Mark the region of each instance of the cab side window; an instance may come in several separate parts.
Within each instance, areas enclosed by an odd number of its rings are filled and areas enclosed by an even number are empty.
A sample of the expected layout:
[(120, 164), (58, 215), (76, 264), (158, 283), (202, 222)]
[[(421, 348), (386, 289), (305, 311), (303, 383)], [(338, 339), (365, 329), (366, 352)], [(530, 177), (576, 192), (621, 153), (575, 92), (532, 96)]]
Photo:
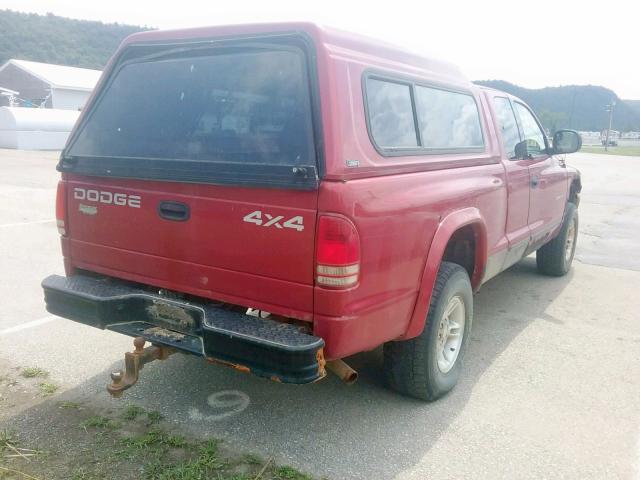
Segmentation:
[(495, 97), (493, 100), (499, 128), (500, 128), (502, 140), (507, 159), (512, 160), (516, 159), (515, 150), (516, 146), (521, 140), (514, 112), (512, 108), (511, 103), (507, 97)]
[(544, 132), (541, 129), (532, 113), (523, 105), (515, 101), (514, 106), (520, 122), (527, 145), (527, 152), (532, 157), (540, 156), (546, 154), (546, 145)]

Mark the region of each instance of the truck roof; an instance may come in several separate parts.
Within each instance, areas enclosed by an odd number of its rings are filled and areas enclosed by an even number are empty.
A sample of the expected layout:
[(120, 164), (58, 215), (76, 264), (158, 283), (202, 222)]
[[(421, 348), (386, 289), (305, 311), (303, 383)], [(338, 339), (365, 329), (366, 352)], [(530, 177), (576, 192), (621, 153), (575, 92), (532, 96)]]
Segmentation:
[(184, 29), (147, 31), (132, 34), (123, 41), (122, 47), (130, 44), (150, 42), (169, 41), (223, 37), (244, 36), (254, 34), (293, 32), (303, 32), (308, 34), (331, 53), (336, 54), (373, 58), (388, 62), (391, 68), (399, 64), (416, 72), (425, 71), (435, 76), (447, 78), (458, 83), (470, 83), (457, 66), (443, 60), (422, 56), (397, 46), (369, 37), (309, 22), (283, 22), (279, 23), (250, 24), (203, 27)]

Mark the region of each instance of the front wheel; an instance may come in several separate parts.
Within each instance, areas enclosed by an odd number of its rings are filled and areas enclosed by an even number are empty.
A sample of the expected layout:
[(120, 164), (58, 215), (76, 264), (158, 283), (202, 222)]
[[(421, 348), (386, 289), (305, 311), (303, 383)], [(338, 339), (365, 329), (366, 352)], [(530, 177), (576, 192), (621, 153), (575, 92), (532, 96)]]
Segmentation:
[(441, 397), (451, 390), (456, 384), (460, 375), (462, 359), (468, 342), (473, 316), (473, 301), (471, 284), (466, 270), (459, 265), (448, 262), (442, 262), (433, 291), (424, 331), (418, 337), (405, 341), (389, 342), (384, 345), (384, 366), (385, 378), (390, 387), (402, 394), (425, 400), (432, 401)]
[(566, 209), (565, 217), (560, 231), (555, 238), (536, 251), (536, 260), (538, 271), (543, 274), (554, 276), (563, 276), (569, 271), (574, 257), (578, 233), (578, 213), (576, 205), (572, 203), (568, 203)]

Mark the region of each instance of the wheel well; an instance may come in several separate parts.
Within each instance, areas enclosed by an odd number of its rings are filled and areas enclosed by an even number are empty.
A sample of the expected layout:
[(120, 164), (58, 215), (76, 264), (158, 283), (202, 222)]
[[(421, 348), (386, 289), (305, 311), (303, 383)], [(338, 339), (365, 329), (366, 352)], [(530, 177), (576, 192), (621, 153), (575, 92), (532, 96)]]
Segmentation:
[(463, 267), (468, 272), (469, 278), (472, 278), (476, 267), (476, 234), (474, 229), (471, 225), (467, 225), (454, 232), (447, 244), (442, 260), (445, 261), (455, 263)]

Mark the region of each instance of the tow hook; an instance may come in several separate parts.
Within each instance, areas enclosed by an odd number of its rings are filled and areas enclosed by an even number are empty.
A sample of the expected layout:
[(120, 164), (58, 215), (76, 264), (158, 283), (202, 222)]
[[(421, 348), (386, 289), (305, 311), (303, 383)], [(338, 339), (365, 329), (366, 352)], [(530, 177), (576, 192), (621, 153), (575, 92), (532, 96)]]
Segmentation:
[(151, 346), (144, 348), (146, 341), (144, 337), (136, 337), (133, 342), (135, 348), (134, 352), (125, 352), (125, 371), (120, 370), (111, 373), (112, 383), (107, 386), (107, 390), (114, 398), (120, 398), (125, 390), (134, 385), (138, 380), (140, 371), (144, 365), (155, 360), (164, 360), (176, 351), (167, 347), (155, 346)]

